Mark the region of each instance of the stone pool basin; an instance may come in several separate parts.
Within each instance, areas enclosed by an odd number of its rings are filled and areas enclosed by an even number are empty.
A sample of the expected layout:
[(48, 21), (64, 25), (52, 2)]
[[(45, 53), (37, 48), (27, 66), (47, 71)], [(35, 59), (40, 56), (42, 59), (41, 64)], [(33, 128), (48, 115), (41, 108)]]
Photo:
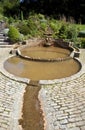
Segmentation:
[(80, 71), (81, 67), (80, 63), (75, 59), (71, 57), (70, 58), (71, 51), (68, 49), (60, 47), (56, 47), (52, 46), (53, 47), (48, 47), (38, 46), (30, 47), (26, 45), (25, 46), (21, 46), (18, 50), (18, 56), (16, 56), (12, 57), (5, 61), (4, 66), (5, 69), (12, 74), (23, 78), (27, 78), (31, 80), (37, 81), (42, 80), (51, 80), (63, 78), (71, 76), (75, 74)]
[[(59, 48), (61, 49), (52, 47), (51, 49), (49, 48), (43, 48), (46, 50), (43, 50), (38, 47), (39, 48), (29, 48), (29, 53), (27, 48), (20, 53), (23, 55), (14, 56), (8, 59), (4, 62), (4, 67), (7, 71), (16, 76), (23, 77), (23, 78), (27, 78), (34, 81), (45, 80), (51, 80), (64, 78), (69, 77), (75, 74), (80, 71), (81, 67), (80, 61), (79, 63), (78, 60), (71, 57), (70, 58), (70, 54), (71, 52), (67, 49)], [(33, 87), (35, 86), (27, 86), (26, 93), (24, 96), (24, 100), (22, 112), (24, 112), (23, 113), (22, 117), (24, 118), (19, 119), (19, 124), (26, 130), (31, 129), (29, 130), (34, 130), (34, 125), (36, 130), (36, 128), (40, 130), (40, 129), (45, 130), (43, 126), (45, 125), (45, 121), (44, 123), (42, 117), (41, 118), (43, 112), (39, 115), (36, 115), (36, 119), (34, 119), (34, 115), (28, 118), (28, 115), (34, 111), (35, 114), (37, 110), (38, 112), (38, 114), (40, 113), (40, 106), (38, 103), (38, 99), (37, 101), (38, 96), (35, 98), (36, 100), (30, 101), (31, 97), (33, 99), (34, 96), (39, 94), (38, 93), (40, 89), (39, 86)], [(34, 104), (33, 109), (30, 108), (32, 105), (33, 107), (32, 103), (33, 104)], [(29, 93), (32, 93), (33, 95), (33, 98), (32, 95)], [(54, 60), (56, 62), (51, 62)], [(29, 124), (30, 120), (32, 122)], [(42, 60), (39, 60), (40, 58)], [(30, 95), (29, 96), (29, 97), (26, 96)], [(30, 106), (28, 105), (31, 104), (31, 105)], [(54, 50), (57, 49), (59, 50)], [(36, 88), (35, 90), (33, 89)], [(37, 106), (38, 110), (36, 107)], [(39, 59), (38, 57), (39, 55)], [(37, 58), (38, 60), (36, 60)], [(51, 60), (48, 60), (49, 59)], [(36, 104), (37, 102), (37, 105)], [(30, 111), (31, 110), (33, 111)], [(37, 125), (38, 124), (40, 125)]]

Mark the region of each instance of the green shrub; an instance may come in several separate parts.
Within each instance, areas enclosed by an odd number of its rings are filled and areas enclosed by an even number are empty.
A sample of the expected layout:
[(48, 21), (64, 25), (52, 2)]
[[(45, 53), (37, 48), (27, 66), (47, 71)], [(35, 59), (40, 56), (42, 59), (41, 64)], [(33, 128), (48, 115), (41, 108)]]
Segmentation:
[(25, 35), (29, 34), (29, 29), (27, 25), (22, 23), (21, 22), (18, 26), (19, 30), (21, 34)]
[(47, 29), (47, 23), (43, 22), (41, 22), (40, 25), (41, 30), (44, 31)]
[(10, 24), (14, 22), (13, 16), (12, 18), (11, 16), (8, 20), (9, 25)]
[(80, 46), (81, 48), (85, 48), (85, 38), (80, 38)]
[(67, 39), (69, 39), (73, 42), (76, 42), (78, 34), (78, 30), (75, 26), (71, 26), (69, 25), (67, 29)]
[(15, 42), (20, 41), (20, 34), (18, 30), (18, 29), (13, 26), (10, 26), (8, 34), (8, 36), (10, 40), (10, 41), (14, 43)]
[(62, 24), (59, 30), (58, 37), (62, 39), (66, 39), (67, 35), (67, 26), (64, 24)]
[(85, 31), (81, 31), (78, 33), (78, 37), (85, 37)]
[(55, 32), (53, 33), (58, 33), (59, 27), (57, 23), (52, 21), (51, 20), (50, 25), (51, 29)]

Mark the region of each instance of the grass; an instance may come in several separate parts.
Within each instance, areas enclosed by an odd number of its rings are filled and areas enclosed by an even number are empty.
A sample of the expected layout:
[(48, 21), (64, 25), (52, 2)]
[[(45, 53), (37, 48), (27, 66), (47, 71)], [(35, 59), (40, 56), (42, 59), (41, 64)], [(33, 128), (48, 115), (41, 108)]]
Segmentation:
[(85, 31), (85, 24), (75, 24), (77, 28), (78, 27), (80, 31)]

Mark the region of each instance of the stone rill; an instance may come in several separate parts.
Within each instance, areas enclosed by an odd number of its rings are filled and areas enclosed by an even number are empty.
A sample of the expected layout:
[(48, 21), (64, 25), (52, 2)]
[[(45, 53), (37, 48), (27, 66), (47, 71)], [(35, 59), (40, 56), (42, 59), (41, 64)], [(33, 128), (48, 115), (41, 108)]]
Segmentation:
[[(63, 48), (59, 47), (52, 46), (46, 47), (40, 46), (32, 47), (24, 46), (18, 49), (18, 56), (14, 56), (5, 61), (4, 66), (5, 69), (12, 74), (17, 76), (27, 78), (31, 80), (29, 85), (27, 86), (26, 91), (24, 95), (24, 100), (22, 112), (22, 116), (19, 120), (19, 124), (23, 127), (24, 130), (29, 130), (27, 129), (33, 130), (37, 129), (38, 130), (45, 130), (45, 124), (46, 122), (44, 116), (43, 118), (44, 114), (42, 111), (44, 109), (42, 108), (41, 104), (42, 104), (39, 96), (38, 95), (40, 88), (39, 86), (32, 83), (32, 81), (35, 83), (40, 80), (50, 80), (59, 79), (71, 76), (79, 71), (81, 67), (80, 64), (77, 59), (72, 58), (71, 55), (71, 51), (68, 49)], [(42, 109), (40, 109), (41, 107)]]

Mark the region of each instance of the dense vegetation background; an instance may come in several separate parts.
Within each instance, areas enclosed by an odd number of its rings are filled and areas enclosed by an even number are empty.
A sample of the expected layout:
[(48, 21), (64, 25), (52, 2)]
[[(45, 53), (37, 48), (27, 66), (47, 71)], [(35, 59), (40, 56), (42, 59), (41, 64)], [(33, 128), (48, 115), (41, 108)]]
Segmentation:
[(8, 34), (11, 41), (11, 42), (16, 43), (14, 42), (22, 41), (27, 39), (36, 37), (41, 38), (42, 38), (44, 37), (44, 33), (47, 33), (49, 30), (49, 33), (51, 33), (53, 38), (62, 39), (63, 39), (66, 41), (70, 41), (74, 43), (74, 45), (79, 46), (77, 47), (85, 48), (85, 6), (85, 0), (12, 0), (0, 0), (0, 20), (5, 21), (6, 25), (6, 29), (7, 27), (9, 30)]
[(0, 13), (3, 13), (5, 16), (17, 18), (21, 17), (21, 11), (23, 11), (24, 18), (26, 18), (30, 15), (28, 14), (33, 11), (37, 13), (41, 13), (48, 16), (48, 15), (58, 19), (61, 19), (62, 17), (66, 17), (67, 21), (68, 20), (73, 18), (77, 23), (85, 23), (85, 0), (12, 0), (14, 1), (10, 0), (1, 0), (0, 3)]

